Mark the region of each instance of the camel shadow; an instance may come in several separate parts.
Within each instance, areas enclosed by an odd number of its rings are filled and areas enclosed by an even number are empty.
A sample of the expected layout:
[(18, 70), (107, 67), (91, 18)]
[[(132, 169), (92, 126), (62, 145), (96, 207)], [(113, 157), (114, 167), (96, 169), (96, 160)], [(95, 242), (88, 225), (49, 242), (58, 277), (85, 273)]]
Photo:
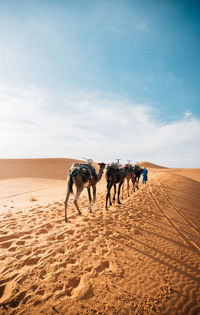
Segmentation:
[[(175, 271), (180, 273), (199, 284), (200, 279), (198, 271), (190, 265), (188, 265), (182, 261), (181, 261), (174, 257), (155, 247), (148, 245), (145, 243), (135, 238), (129, 234), (130, 235), (127, 235), (115, 229), (112, 230), (119, 235), (120, 235), (120, 239), (124, 239), (130, 242), (130, 240), (136, 244), (140, 245), (148, 250), (145, 250), (147, 251), (140, 249), (141, 248), (134, 246), (136, 245), (131, 246), (125, 242), (125, 246), (137, 252), (142, 254), (147, 257), (148, 257), (154, 261), (159, 263)], [(150, 250), (155, 253), (161, 255), (159, 256), (164, 257), (164, 259), (160, 258), (157, 257), (149, 252), (149, 249)], [(174, 264), (179, 264), (181, 267), (174, 266)], [(171, 263), (168, 263), (165, 259), (169, 259)], [(191, 270), (195, 275), (195, 276), (191, 275)], [(188, 271), (186, 271), (182, 269), (186, 269)], [(188, 249), (187, 246), (186, 249)]]

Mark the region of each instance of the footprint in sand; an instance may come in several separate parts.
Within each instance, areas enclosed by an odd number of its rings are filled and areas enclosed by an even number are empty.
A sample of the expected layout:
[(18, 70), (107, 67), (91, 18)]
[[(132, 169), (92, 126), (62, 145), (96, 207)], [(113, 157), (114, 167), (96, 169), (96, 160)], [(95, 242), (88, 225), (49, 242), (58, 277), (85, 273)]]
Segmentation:
[(88, 245), (82, 245), (84, 246), (80, 246), (80, 250), (83, 251), (88, 249)]
[(16, 242), (16, 245), (24, 245), (25, 243), (25, 241), (21, 240), (20, 240)]
[(69, 258), (67, 261), (67, 263), (72, 264), (74, 264), (78, 261), (74, 258)]
[(27, 292), (25, 291), (24, 291), (20, 292), (20, 293), (15, 299), (10, 302), (9, 303), (11, 307), (16, 308), (24, 298), (25, 297)]
[(23, 240), (27, 240), (33, 238), (30, 236), (25, 236), (21, 238)]
[(90, 272), (91, 271), (93, 267), (91, 266), (84, 269), (84, 270), (88, 272)]
[(107, 261), (102, 261), (98, 266), (94, 268), (94, 272), (97, 274), (101, 273), (102, 272), (106, 269), (109, 268), (109, 261), (105, 260)]
[(40, 272), (39, 276), (41, 279), (45, 279), (44, 278), (47, 273), (48, 272), (44, 269)]
[(94, 241), (97, 236), (95, 235), (86, 234), (86, 239), (90, 241), (90, 242)]
[(45, 228), (49, 230), (53, 228), (53, 225), (50, 223), (48, 223), (44, 225), (44, 229)]
[(63, 240), (65, 237), (65, 233), (63, 233), (59, 234), (56, 238), (58, 240)]
[(14, 247), (11, 247), (7, 250), (11, 252), (16, 251), (16, 249), (19, 247), (16, 246), (12, 246)]
[(80, 281), (79, 285), (75, 288), (74, 289), (72, 293), (73, 293), (73, 296), (78, 296), (76, 297), (80, 300), (87, 300), (94, 296), (94, 292), (93, 285), (91, 283), (91, 275), (88, 273), (87, 272), (80, 280)]
[(77, 286), (78, 288), (78, 286), (80, 282), (80, 277), (75, 276), (73, 277), (68, 279), (68, 282), (65, 287), (65, 292), (67, 296), (72, 296), (72, 292)]
[(108, 237), (114, 233), (111, 231), (106, 230), (106, 231), (101, 234), (105, 236)]
[(0, 288), (0, 300), (4, 294), (5, 288), (6, 286), (5, 285), (1, 285)]
[(0, 248), (5, 248), (6, 249), (10, 247), (13, 241), (8, 241), (0, 243)]
[(0, 234), (4, 235), (9, 234), (7, 233), (9, 232), (5, 231), (0, 230)]
[(42, 229), (44, 228), (40, 229), (37, 233), (36, 231), (36, 235), (44, 234), (48, 233), (48, 230), (46, 229)]
[(25, 260), (22, 264), (22, 267), (28, 265), (26, 266), (36, 265), (39, 260), (39, 258), (35, 257), (31, 258), (29, 258)]

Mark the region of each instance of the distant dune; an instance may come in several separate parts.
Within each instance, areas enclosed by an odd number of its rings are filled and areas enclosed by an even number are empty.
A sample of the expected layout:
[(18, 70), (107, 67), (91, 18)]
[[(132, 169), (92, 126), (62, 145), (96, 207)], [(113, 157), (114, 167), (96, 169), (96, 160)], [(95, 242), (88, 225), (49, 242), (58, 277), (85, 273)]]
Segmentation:
[(167, 169), (167, 167), (161, 166), (150, 162), (142, 161), (143, 162), (139, 162), (139, 165), (143, 166), (142, 167), (146, 166), (148, 168), (165, 169)]
[[(31, 159), (0, 159), (0, 179), (19, 178), (25, 177), (30, 178), (43, 178), (50, 179), (65, 180), (69, 169), (74, 162), (85, 162), (80, 160), (65, 158), (35, 158)], [(138, 162), (142, 167), (145, 166), (151, 171), (156, 170), (176, 173), (186, 177), (188, 177), (197, 181), (200, 181), (200, 169), (185, 169), (169, 168), (145, 161)], [(98, 169), (97, 163), (94, 163), (94, 166)]]
[[(66, 179), (66, 174), (73, 162), (84, 162), (82, 161), (73, 159), (65, 158), (35, 158), (31, 159), (0, 159), (0, 179), (16, 178), (23, 177), (46, 178), (57, 179), (61, 180), (62, 179)], [(149, 162), (140, 162), (141, 167), (145, 165), (149, 168), (163, 169), (166, 168)]]
[(66, 174), (68, 170), (73, 162), (83, 162), (78, 160), (65, 158), (38, 158), (40, 159), (34, 158), (36, 159), (0, 159), (0, 179), (14, 178), (25, 177), (44, 178), (61, 179), (66, 179)]

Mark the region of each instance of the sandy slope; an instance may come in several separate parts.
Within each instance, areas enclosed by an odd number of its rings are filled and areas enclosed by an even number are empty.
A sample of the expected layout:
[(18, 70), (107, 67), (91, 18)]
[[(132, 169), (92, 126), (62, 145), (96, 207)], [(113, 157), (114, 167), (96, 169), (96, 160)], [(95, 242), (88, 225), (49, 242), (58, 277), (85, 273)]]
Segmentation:
[[(149, 174), (149, 182), (129, 197), (126, 195), (122, 205), (113, 205), (107, 212), (104, 208), (105, 202), (105, 178), (98, 184), (97, 201), (93, 208), (93, 215), (87, 212), (88, 201), (85, 192), (81, 197), (79, 203), (83, 213), (79, 217), (73, 205), (73, 198), (70, 199), (69, 208), (70, 224), (65, 224), (63, 204), (66, 182), (47, 175), (38, 179), (39, 170), (32, 179), (24, 174), (22, 178), (6, 178), (6, 172), (0, 182), (1, 189), (0, 256), (0, 304), (0, 314), (142, 314), (198, 314), (200, 310), (200, 217), (199, 213), (200, 195), (200, 183), (189, 178), (195, 170), (190, 170), (190, 176), (183, 176), (175, 170), (151, 168)], [(30, 202), (30, 196), (35, 197), (36, 201)], [(39, 169), (44, 171), (44, 166), (38, 164)], [(55, 169), (59, 164), (56, 159)], [(63, 169), (68, 168), (64, 162)], [(47, 168), (48, 174), (52, 171)]]
[(63, 158), (58, 159), (48, 158), (50, 159), (45, 158), (41, 159), (0, 159), (0, 179), (17, 178), (25, 177), (38, 178), (47, 178), (63, 180), (66, 178), (66, 172), (74, 161), (79, 162), (79, 160), (75, 160)]

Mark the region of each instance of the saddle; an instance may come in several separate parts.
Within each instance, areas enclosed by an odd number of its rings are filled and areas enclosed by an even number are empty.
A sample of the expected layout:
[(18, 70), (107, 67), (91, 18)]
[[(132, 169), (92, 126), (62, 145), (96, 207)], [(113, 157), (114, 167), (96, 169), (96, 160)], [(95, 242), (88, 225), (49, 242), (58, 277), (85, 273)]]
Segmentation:
[(96, 176), (96, 172), (93, 166), (89, 163), (87, 164), (80, 164), (80, 166), (82, 169), (86, 169), (88, 172), (90, 176), (90, 177), (95, 176)]
[[(96, 172), (93, 166), (89, 163), (85, 164), (87, 163), (81, 163), (81, 164), (76, 162), (74, 163), (73, 163), (72, 167), (69, 169), (68, 174), (69, 175), (73, 174), (73, 176), (76, 176), (80, 171), (81, 170), (86, 172), (84, 173), (88, 173), (90, 177), (95, 176), (96, 178)], [(74, 170), (76, 170), (75, 174), (74, 171)]]
[(120, 165), (122, 164), (113, 163), (111, 165), (110, 163), (107, 167), (107, 173), (110, 172), (108, 173), (113, 172), (115, 173), (119, 171), (124, 171), (124, 166)]
[(134, 170), (132, 165), (130, 164), (126, 164), (125, 166), (127, 170), (127, 172), (133, 172)]
[(114, 163), (112, 163), (108, 165), (107, 168), (112, 168), (118, 170), (122, 168), (123, 166), (120, 164)]
[(139, 164), (135, 164), (137, 165), (134, 165), (134, 168), (137, 170), (141, 170), (141, 166)]

